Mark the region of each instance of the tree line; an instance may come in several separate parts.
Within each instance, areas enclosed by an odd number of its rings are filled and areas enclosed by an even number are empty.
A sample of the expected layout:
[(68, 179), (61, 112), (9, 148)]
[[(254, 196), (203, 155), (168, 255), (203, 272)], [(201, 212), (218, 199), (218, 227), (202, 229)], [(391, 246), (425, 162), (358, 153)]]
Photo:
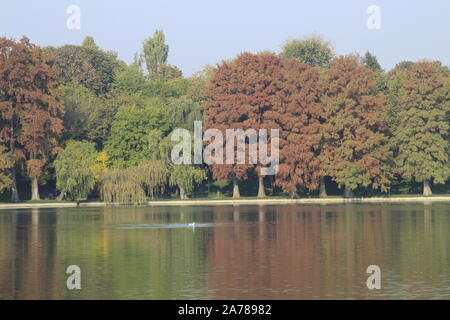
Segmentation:
[[(242, 194), (264, 197), (268, 194), (295, 197), (315, 194), (324, 196), (342, 191), (344, 196), (420, 192), (430, 196), (433, 188), (446, 193), (450, 185), (450, 69), (438, 61), (403, 61), (387, 72), (382, 69), (375, 56), (368, 52), (362, 57), (355, 55), (337, 55), (330, 44), (319, 36), (287, 41), (280, 52), (241, 53), (236, 58), (206, 67), (190, 77), (183, 77), (180, 69), (168, 63), (169, 48), (162, 31), (158, 30), (143, 42), (142, 50), (130, 65), (121, 61), (114, 52), (102, 50), (90, 36), (82, 44), (40, 48), (25, 37), (18, 41), (0, 37), (0, 189), (4, 198), (9, 200), (50, 198), (69, 199), (100, 198), (107, 202), (142, 202), (150, 198), (176, 196), (182, 198), (218, 193), (238, 197)], [(194, 121), (203, 121), (204, 128), (229, 129), (279, 129), (280, 163), (276, 176), (261, 176), (261, 165), (250, 164), (174, 165), (169, 158), (173, 144), (169, 134), (176, 128), (193, 129)]]

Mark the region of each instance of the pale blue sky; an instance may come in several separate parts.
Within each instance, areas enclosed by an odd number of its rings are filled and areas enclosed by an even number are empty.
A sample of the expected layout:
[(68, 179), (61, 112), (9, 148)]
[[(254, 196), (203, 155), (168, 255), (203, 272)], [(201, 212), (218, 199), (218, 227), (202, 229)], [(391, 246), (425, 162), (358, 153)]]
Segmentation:
[[(86, 35), (93, 36), (99, 46), (105, 49), (116, 51), (121, 59), (131, 63), (135, 52), (140, 51), (142, 40), (153, 34), (155, 29), (163, 29), (170, 47), (169, 62), (179, 66), (187, 76), (200, 69), (206, 64), (214, 64), (223, 59), (229, 59), (244, 51), (257, 52), (263, 50), (279, 51), (283, 43), (288, 39), (313, 34), (320, 34), (333, 43), (338, 54), (364, 53), (367, 49), (377, 56), (383, 68), (388, 69), (403, 60), (416, 60), (424, 58), (441, 60), (445, 65), (450, 65), (450, 0), (419, 0), (313, 0), (279, 0), (275, 1), (255, 0), (229, 0), (225, 1), (205, 0), (129, 0), (125, 1), (107, 0), (2, 0), (0, 4), (0, 35), (18, 38), (26, 34), (33, 42), (43, 46), (50, 45), (79, 44)], [(66, 10), (69, 5), (78, 5), (81, 10), (81, 30), (69, 30), (66, 26), (67, 15)], [(381, 30), (369, 30), (366, 26), (368, 15), (365, 11), (369, 5), (378, 5), (381, 9)]]

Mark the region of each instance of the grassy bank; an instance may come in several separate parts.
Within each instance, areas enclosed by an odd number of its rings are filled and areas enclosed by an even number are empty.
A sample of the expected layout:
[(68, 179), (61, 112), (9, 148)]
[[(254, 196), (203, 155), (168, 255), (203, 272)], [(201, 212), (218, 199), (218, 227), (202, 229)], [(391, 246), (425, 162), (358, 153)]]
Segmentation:
[[(149, 201), (139, 205), (156, 206), (200, 205), (249, 205), (253, 204), (257, 205), (272, 204), (329, 204), (352, 203), (375, 203), (410, 202), (450, 202), (450, 195), (441, 195), (438, 194), (425, 197), (421, 195), (391, 195), (383, 197), (347, 198), (343, 198), (339, 196), (330, 196), (325, 198), (313, 197), (295, 199), (291, 199), (283, 197), (268, 197), (261, 199), (254, 197), (243, 197), (239, 199), (233, 199), (228, 197), (214, 198), (193, 198), (185, 200), (179, 199), (159, 199)], [(39, 201), (24, 201), (16, 203), (8, 202), (0, 202), (0, 209), (40, 208), (77, 207), (102, 207), (108, 205), (100, 201), (80, 201), (76, 202), (70, 201), (44, 200)], [(115, 205), (122, 205), (120, 204), (112, 204)]]

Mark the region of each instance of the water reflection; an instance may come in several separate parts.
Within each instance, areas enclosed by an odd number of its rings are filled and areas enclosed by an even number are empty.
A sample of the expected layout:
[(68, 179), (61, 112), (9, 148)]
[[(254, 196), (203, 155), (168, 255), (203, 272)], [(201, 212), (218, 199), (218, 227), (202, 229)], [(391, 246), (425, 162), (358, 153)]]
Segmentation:
[[(157, 208), (143, 207), (38, 209), (0, 211), (0, 299), (293, 299), (450, 298), (450, 204), (385, 204), (250, 206), (176, 207)], [(70, 265), (79, 265), (82, 271), (82, 290), (69, 291), (66, 287), (66, 268)], [(382, 289), (371, 291), (366, 288), (366, 267), (374, 264), (380, 266), (382, 273)]]

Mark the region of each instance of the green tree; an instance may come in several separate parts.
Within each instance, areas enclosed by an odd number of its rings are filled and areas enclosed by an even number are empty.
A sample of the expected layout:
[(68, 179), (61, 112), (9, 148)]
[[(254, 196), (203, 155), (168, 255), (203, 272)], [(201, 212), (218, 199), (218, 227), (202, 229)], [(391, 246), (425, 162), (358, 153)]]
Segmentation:
[(376, 57), (377, 56), (372, 55), (369, 51), (367, 51), (362, 59), (362, 62), (366, 67), (375, 72), (380, 71), (382, 71), (381, 65), (379, 63)]
[(446, 80), (435, 64), (428, 62), (417, 62), (412, 65), (410, 69), (404, 69), (398, 72), (396, 77), (400, 83), (396, 97), (398, 105), (395, 114), (398, 120), (393, 131), (395, 145), (398, 149), (396, 161), (400, 171), (404, 178), (423, 182), (423, 195), (432, 195), (430, 183), (444, 183), (450, 174), (450, 165), (449, 158), (450, 150), (448, 117), (450, 108), (449, 89), (446, 85)]
[(109, 92), (114, 81), (116, 72), (126, 65), (117, 59), (117, 55), (112, 52), (106, 52), (93, 45), (86, 44), (81, 46), (67, 45), (58, 48), (48, 47), (44, 51), (51, 53), (55, 58), (54, 66), (60, 71), (62, 80), (65, 84), (74, 82), (82, 85), (99, 95)]
[(164, 64), (160, 66), (159, 70), (154, 76), (154, 78), (156, 78), (164, 80), (171, 80), (173, 79), (182, 78), (183, 75), (181, 70), (177, 67), (173, 65), (168, 64)]
[(145, 189), (152, 199), (159, 195), (163, 194), (168, 181), (168, 178), (170, 174), (169, 167), (167, 160), (149, 160), (141, 163), (137, 169), (140, 173), (140, 179)]
[(192, 192), (195, 186), (202, 183), (206, 179), (206, 175), (205, 171), (201, 169), (194, 166), (186, 165), (173, 165), (170, 175), (169, 181), (170, 185), (179, 187), (178, 188), (181, 199), (188, 199), (188, 194)]
[(112, 85), (112, 92), (116, 95), (120, 94), (137, 95), (144, 95), (149, 88), (149, 84), (147, 82), (144, 74), (137, 63), (134, 63), (128, 66), (127, 66), (122, 69), (117, 71), (114, 82)]
[(143, 53), (148, 72), (151, 77), (159, 73), (161, 69), (161, 66), (165, 65), (167, 61), (169, 50), (169, 46), (165, 42), (165, 36), (163, 30), (156, 30), (153, 36), (146, 39), (143, 43)]
[(93, 37), (89, 36), (86, 36), (83, 41), (82, 43), (82, 47), (88, 48), (91, 49), (100, 50), (100, 49), (95, 42)]
[(170, 98), (167, 107), (167, 112), (170, 119), (173, 127), (184, 128), (189, 130), (193, 130), (194, 121), (202, 121), (202, 109), (199, 103), (192, 100), (192, 99), (185, 95), (178, 98)]
[(109, 156), (112, 164), (115, 167), (125, 168), (137, 166), (141, 161), (155, 158), (157, 150), (154, 147), (166, 134), (170, 127), (167, 117), (163, 109), (157, 106), (151, 105), (147, 105), (144, 109), (133, 105), (120, 107), (117, 113), (112, 124), (111, 131), (111, 135), (106, 142), (105, 149)]
[(93, 143), (82, 141), (69, 141), (66, 147), (57, 157), (54, 163), (56, 173), (57, 187), (62, 193), (74, 199), (86, 198), (88, 194), (94, 187), (96, 182), (95, 177), (94, 167), (96, 164), (96, 154), (95, 146)]
[(141, 177), (142, 173), (135, 168), (128, 169), (112, 168), (103, 173), (100, 185), (100, 193), (103, 200), (108, 203), (119, 203), (123, 204), (130, 203), (142, 203), (147, 200)]
[(286, 42), (282, 49), (281, 56), (285, 58), (294, 58), (299, 60), (300, 62), (308, 64), (314, 67), (324, 67), (328, 66), (329, 62), (334, 58), (335, 54), (334, 50), (330, 44), (322, 38), (318, 36), (315, 36), (302, 39), (296, 39)]
[(64, 140), (88, 140), (90, 137), (92, 125), (91, 124), (92, 117), (96, 110), (102, 102), (93, 92), (81, 85), (76, 83), (70, 83), (61, 87), (63, 92), (65, 109), (64, 122), (65, 131), (63, 136)]

